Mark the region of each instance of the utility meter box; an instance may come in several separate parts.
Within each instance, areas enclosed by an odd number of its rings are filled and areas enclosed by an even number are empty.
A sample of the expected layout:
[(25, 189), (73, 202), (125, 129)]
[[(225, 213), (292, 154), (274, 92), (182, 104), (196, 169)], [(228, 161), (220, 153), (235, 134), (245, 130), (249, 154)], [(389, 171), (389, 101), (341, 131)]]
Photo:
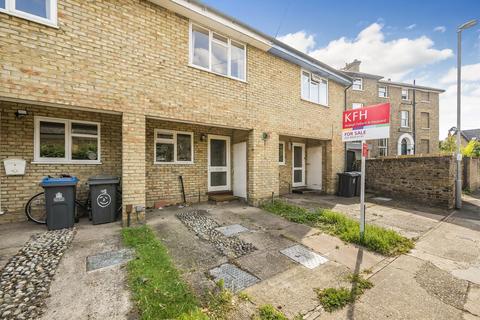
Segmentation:
[(2, 162), (4, 162), (5, 172), (7, 176), (18, 175), (25, 175), (26, 161), (22, 159), (12, 158), (8, 158), (10, 159), (6, 159)]

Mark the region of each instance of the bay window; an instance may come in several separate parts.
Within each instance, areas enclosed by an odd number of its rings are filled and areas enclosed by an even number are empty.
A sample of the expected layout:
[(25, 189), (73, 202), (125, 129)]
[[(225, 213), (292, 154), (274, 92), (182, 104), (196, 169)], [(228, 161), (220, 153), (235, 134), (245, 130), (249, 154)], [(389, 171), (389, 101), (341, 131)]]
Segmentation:
[(245, 81), (246, 77), (246, 46), (225, 36), (194, 24), (191, 24), (190, 37), (190, 65), (218, 74)]

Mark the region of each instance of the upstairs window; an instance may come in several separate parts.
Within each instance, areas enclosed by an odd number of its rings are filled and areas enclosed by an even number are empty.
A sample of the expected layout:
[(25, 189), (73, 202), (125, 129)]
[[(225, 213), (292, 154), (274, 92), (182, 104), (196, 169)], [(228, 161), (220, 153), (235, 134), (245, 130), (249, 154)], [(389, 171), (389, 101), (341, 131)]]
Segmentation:
[(363, 79), (361, 78), (354, 78), (353, 80), (352, 89), (355, 90), (361, 90), (359, 91), (363, 90)]
[(378, 89), (378, 97), (385, 98), (389, 97), (388, 96), (388, 93), (387, 86), (379, 86)]
[(36, 22), (52, 26), (56, 26), (57, 22), (57, 0), (0, 0), (0, 12), (5, 12), (12, 15)]
[(242, 80), (246, 80), (246, 46), (243, 44), (217, 33), (202, 27), (192, 24), (191, 29), (190, 54), (190, 64), (214, 73)]
[(318, 76), (314, 75), (307, 71), (302, 71), (301, 76), (301, 98), (305, 100), (322, 105), (328, 106), (328, 81)]
[(406, 111), (404, 110), (400, 112), (400, 126), (403, 128), (408, 128), (409, 126), (409, 111)]
[(409, 90), (407, 89), (402, 88), (401, 95), (401, 99), (404, 100), (409, 100)]

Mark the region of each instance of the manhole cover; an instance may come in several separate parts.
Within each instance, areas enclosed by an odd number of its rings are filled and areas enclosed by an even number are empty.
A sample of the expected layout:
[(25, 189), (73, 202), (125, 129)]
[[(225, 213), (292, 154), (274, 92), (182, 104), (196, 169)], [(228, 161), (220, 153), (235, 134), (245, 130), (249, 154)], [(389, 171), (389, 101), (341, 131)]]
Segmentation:
[(314, 252), (309, 250), (303, 246), (299, 245), (294, 245), (294, 246), (281, 250), (280, 252), (295, 261), (310, 269), (313, 269), (322, 264), (327, 263), (328, 259)]
[(381, 201), (385, 201), (385, 202), (393, 200), (391, 198), (381, 197), (373, 197), (375, 198), (371, 198), (371, 200)]
[(230, 225), (216, 228), (216, 230), (228, 237), (238, 234), (238, 233), (247, 232), (250, 230), (246, 228), (239, 224), (233, 224), (235, 225)]
[(223, 279), (225, 287), (226, 288), (233, 292), (237, 292), (242, 290), (260, 281), (258, 278), (246, 272), (231, 264), (226, 263), (210, 270), (209, 272), (212, 277), (214, 277), (215, 282)]
[(114, 251), (106, 252), (86, 257), (86, 267), (87, 271), (91, 271), (103, 268), (120, 264), (124, 263), (134, 258), (135, 255), (133, 249), (122, 249)]

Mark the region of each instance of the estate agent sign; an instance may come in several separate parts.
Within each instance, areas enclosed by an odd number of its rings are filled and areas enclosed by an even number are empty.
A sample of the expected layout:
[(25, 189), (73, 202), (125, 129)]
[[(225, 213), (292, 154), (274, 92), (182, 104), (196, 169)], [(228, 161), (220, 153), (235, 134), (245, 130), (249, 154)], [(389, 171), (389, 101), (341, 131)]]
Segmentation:
[(343, 116), (343, 126), (342, 139), (344, 142), (359, 141), (377, 139), (389, 138), (390, 124), (390, 103), (386, 103), (382, 104), (376, 105), (344, 111)]
[(342, 142), (361, 141), (362, 143), (361, 174), (360, 214), (360, 235), (363, 239), (365, 229), (365, 162), (368, 155), (368, 146), (365, 140), (376, 139), (380, 139), (389, 138), (390, 128), (390, 103), (385, 103), (366, 107), (348, 110), (343, 112), (343, 123)]

